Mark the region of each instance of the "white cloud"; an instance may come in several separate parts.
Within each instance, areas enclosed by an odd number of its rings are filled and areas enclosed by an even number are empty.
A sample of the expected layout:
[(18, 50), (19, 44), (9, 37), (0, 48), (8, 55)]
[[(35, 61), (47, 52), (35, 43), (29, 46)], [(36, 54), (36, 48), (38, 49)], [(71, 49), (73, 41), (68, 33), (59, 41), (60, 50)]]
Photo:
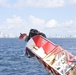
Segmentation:
[[(49, 26), (44, 30), (46, 32), (47, 36), (54, 36), (54, 35), (59, 35), (60, 36), (64, 35), (64, 36), (70, 36), (70, 35), (73, 35), (73, 36), (76, 35), (76, 19), (72, 19), (72, 20), (67, 20), (61, 23), (54, 19), (53, 21), (51, 21), (52, 19), (47, 22), (48, 25), (45, 26)], [(53, 24), (53, 25), (52, 25)], [(52, 25), (52, 26), (51, 25)]]
[(46, 24), (46, 27), (51, 27), (49, 28), (55, 27), (59, 24), (58, 23), (55, 19), (53, 19), (49, 20)]
[(6, 0), (0, 0), (0, 6), (9, 7), (10, 7), (10, 3)]
[(24, 22), (27, 21), (23, 19), (19, 16), (13, 15), (13, 17), (9, 18), (7, 18), (2, 26), (0, 26), (0, 30), (4, 33), (13, 33), (17, 34), (21, 32), (29, 32), (29, 29), (34, 27), (35, 28), (40, 30), (45, 33), (47, 33), (48, 36), (48, 34), (51, 35), (49, 34), (54, 35), (59, 34), (59, 36), (62, 32), (62, 36), (64, 33), (64, 35), (68, 34), (66, 35), (75, 34), (76, 30), (76, 19), (70, 20), (60, 23), (56, 20), (54, 19), (49, 19), (48, 21), (42, 20), (44, 19), (38, 18), (36, 17), (31, 15), (29, 18), (30, 19), (26, 22), (28, 23)]
[(65, 35), (75, 35), (76, 33), (76, 19), (71, 19), (73, 20), (68, 20), (63, 22), (62, 24), (61, 22), (56, 30), (58, 31), (56, 32), (61, 31), (61, 33), (63, 33)]
[(6, 3), (6, 0), (0, 0), (0, 4), (2, 4)]
[(59, 30), (63, 29), (62, 30), (68, 29), (68, 31), (70, 27), (71, 28), (75, 29), (76, 27), (76, 19), (72, 20), (68, 20), (61, 23), (60, 24), (57, 20), (53, 19), (50, 19), (47, 21), (44, 20), (36, 17), (34, 16), (30, 16), (29, 22), (30, 22), (32, 27), (33, 26), (35, 25), (36, 27), (40, 26), (38, 27), (47, 28), (53, 28), (51, 29), (55, 28), (54, 29), (56, 28), (57, 31), (57, 29)]
[(41, 26), (39, 27), (43, 26), (41, 27), (46, 27), (50, 28), (55, 27), (59, 24), (58, 23), (55, 19), (50, 19), (50, 20), (45, 22), (45, 20), (41, 19), (31, 15), (29, 18), (31, 19), (29, 19), (32, 25)]
[(76, 28), (76, 19), (72, 19), (74, 20), (68, 20), (63, 23), (63, 26), (64, 24), (66, 28), (67, 27), (70, 28), (68, 27), (72, 28), (72, 27)]
[(76, 2), (76, 0), (72, 0), (74, 1), (75, 4)]
[(30, 17), (29, 17), (32, 24), (35, 25), (40, 25), (38, 26), (43, 25), (45, 24), (44, 20), (37, 18), (31, 15)]
[(65, 0), (65, 6), (67, 6), (76, 5), (76, 0)]
[(26, 30), (27, 30), (27, 28), (25, 20), (23, 19), (19, 16), (13, 15), (13, 17), (9, 18), (8, 18), (4, 21), (3, 25), (0, 26), (0, 30), (4, 33), (8, 34), (11, 33), (16, 33), (17, 34)]
[(15, 7), (22, 7), (20, 8), (27, 7), (34, 7), (37, 8), (35, 7), (40, 8), (50, 8), (61, 7), (71, 5), (76, 4), (76, 0), (17, 0), (17, 3), (14, 4)]
[(0, 4), (1, 6), (10, 7), (14, 7), (23, 8), (28, 7), (41, 8), (49, 8), (62, 7), (64, 6), (76, 4), (76, 0), (16, 0), (12, 5), (11, 1), (7, 0), (0, 0)]
[(18, 0), (18, 2), (14, 4), (15, 6), (20, 7), (39, 7), (37, 8), (41, 7), (45, 8), (58, 7), (62, 7), (64, 4), (64, 0)]
[(19, 16), (13, 15), (13, 17), (11, 18), (6, 19), (5, 24), (10, 25), (23, 25), (24, 24), (24, 20)]

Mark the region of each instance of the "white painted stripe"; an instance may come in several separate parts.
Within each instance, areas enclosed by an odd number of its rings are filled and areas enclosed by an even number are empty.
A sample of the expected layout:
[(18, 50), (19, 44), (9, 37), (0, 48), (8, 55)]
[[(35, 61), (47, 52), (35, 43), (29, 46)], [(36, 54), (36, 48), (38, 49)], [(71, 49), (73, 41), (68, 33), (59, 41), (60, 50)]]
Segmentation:
[(26, 46), (27, 47), (36, 55), (42, 58), (44, 58), (46, 55), (42, 47), (40, 48), (37, 47), (33, 39), (31, 38), (28, 42)]
[(33, 50), (33, 47), (36, 46), (32, 38), (27, 42), (26, 48), (27, 47), (31, 50)]
[(36, 55), (42, 58), (44, 58), (46, 55), (42, 47), (40, 48), (34, 52)]

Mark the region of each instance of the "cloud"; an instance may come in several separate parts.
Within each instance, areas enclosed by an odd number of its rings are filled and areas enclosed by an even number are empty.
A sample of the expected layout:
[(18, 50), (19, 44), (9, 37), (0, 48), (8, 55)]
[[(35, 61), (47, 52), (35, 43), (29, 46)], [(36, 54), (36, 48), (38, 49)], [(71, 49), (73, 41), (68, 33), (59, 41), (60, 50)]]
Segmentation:
[(76, 30), (76, 19), (68, 20), (61, 23), (54, 19), (50, 19), (47, 21), (45, 20), (31, 15), (30, 17), (29, 15), (29, 20), (27, 21), (22, 18), (19, 16), (14, 15), (11, 17), (6, 19), (3, 24), (4, 25), (0, 26), (0, 31), (2, 31), (4, 33), (9, 33), (7, 34), (12, 33), (19, 34), (21, 32), (27, 32), (25, 33), (29, 32), (30, 27), (31, 28), (35, 28), (47, 34), (47, 36), (51, 34), (51, 36), (54, 35), (68, 35), (75, 34)]
[(58, 23), (55, 19), (51, 19), (48, 21), (46, 21), (44, 20), (31, 15), (29, 18), (29, 22), (30, 21), (32, 25), (45, 27), (51, 28), (56, 27), (56, 26)]
[(69, 5), (73, 5), (76, 4), (76, 0), (67, 0), (67, 2), (65, 2)]
[(76, 19), (71, 19), (73, 20), (68, 20), (63, 23), (64, 26), (70, 28), (74, 28), (72, 27), (76, 28)]
[(27, 30), (27, 28), (25, 20), (23, 19), (19, 16), (14, 15), (10, 18), (7, 18), (4, 22), (0, 27), (0, 30), (4, 33), (8, 33), (6, 34), (12, 33), (16, 33), (17, 34), (21, 32), (25, 32), (23, 31)]
[(40, 25), (38, 26), (43, 25), (45, 24), (44, 20), (37, 18), (31, 15), (29, 18), (31, 23), (34, 25)]
[(24, 7), (28, 7), (41, 8), (51, 8), (62, 7), (70, 5), (76, 4), (76, 0), (17, 0), (17, 3), (14, 4), (15, 7), (19, 7), (23, 8)]
[[(61, 29), (63, 28), (64, 29), (64, 28), (68, 28), (69, 29), (69, 28), (76, 28), (76, 19), (67, 20), (60, 23), (58, 20), (55, 19), (49, 19), (48, 21), (46, 21), (47, 20), (41, 19), (41, 18), (37, 18), (38, 17), (32, 16), (32, 15), (29, 17), (29, 22), (32, 24), (32, 27), (34, 24), (35, 26), (41, 26), (44, 27), (44, 28), (47, 27), (47, 28), (54, 28), (55, 29), (55, 28), (59, 28), (59, 29), (61, 28)], [(62, 27), (62, 28), (61, 27)]]
[(16, 7), (33, 7), (42, 8), (40, 7), (44, 8), (48, 8), (57, 7), (62, 7), (64, 4), (64, 0), (18, 0), (18, 2), (14, 4)]
[(24, 24), (24, 20), (19, 16), (13, 15), (13, 17), (11, 18), (7, 18), (5, 22), (3, 22), (7, 25), (23, 25)]
[(56, 35), (61, 36), (67, 36), (74, 35), (72, 36), (76, 35), (76, 19), (67, 20), (62, 22), (61, 23), (54, 19), (49, 19), (51, 20), (47, 21), (46, 25), (47, 23), (46, 27), (47, 26), (44, 30), (47, 35), (48, 36), (52, 36)]
[(46, 27), (52, 28), (57, 26), (58, 24), (58, 22), (54, 19), (49, 20), (46, 24)]
[(76, 33), (76, 19), (70, 19), (72, 20), (67, 20), (61, 23), (60, 23), (58, 27), (56, 27), (56, 32), (60, 32), (59, 31), (63, 34), (61, 35), (67, 35), (65, 36), (70, 35), (75, 35)]
[(26, 22), (27, 21), (23, 19), (19, 16), (14, 15), (10, 18), (7, 18), (4, 22), (2, 26), (0, 28), (4, 34), (6, 32), (7, 33), (12, 32), (10, 33), (15, 33), (16, 31), (16, 34), (22, 32), (29, 32), (30, 27), (31, 28), (35, 28), (41, 31), (46, 32), (46, 29), (44, 28), (51, 28), (55, 27), (58, 22), (54, 19), (50, 19), (49, 21), (46, 21), (40, 18), (38, 18), (34, 16), (30, 15), (29, 18), (30, 19)]
[(11, 2), (13, 1), (5, 0), (0, 0), (0, 6), (8, 7), (19, 8), (33, 7), (36, 8), (51, 8), (62, 7), (70, 5), (72, 5), (76, 4), (76, 0), (18, 0)]
[(9, 7), (10, 7), (10, 3), (6, 0), (0, 0), (0, 6)]

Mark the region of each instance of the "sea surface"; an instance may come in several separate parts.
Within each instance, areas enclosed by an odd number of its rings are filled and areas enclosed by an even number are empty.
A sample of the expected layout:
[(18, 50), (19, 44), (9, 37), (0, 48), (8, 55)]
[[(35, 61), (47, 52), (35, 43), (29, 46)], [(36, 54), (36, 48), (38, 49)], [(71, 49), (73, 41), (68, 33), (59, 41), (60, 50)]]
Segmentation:
[[(0, 38), (0, 75), (49, 75), (46, 70), (45, 70), (43, 66), (41, 66), (38, 62), (33, 59), (27, 58), (25, 55), (25, 49), (26, 43), (25, 42), (20, 40), (17, 38)], [(76, 38), (64, 38), (66, 39), (60, 38), (61, 39), (57, 38), (52, 38), (50, 39), (49, 37), (49, 40), (58, 45), (59, 45), (73, 54), (76, 55)]]

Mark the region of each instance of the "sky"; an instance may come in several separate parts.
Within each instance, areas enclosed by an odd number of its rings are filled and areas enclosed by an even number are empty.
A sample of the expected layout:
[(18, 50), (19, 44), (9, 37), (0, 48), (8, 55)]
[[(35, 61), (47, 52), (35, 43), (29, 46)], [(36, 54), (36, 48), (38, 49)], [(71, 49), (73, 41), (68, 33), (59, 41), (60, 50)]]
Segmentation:
[(28, 34), (30, 29), (32, 28), (35, 29), (39, 30), (41, 32), (45, 33), (47, 37), (52, 36), (68, 36), (73, 35), (71, 36), (76, 36), (76, 0), (0, 0), (0, 32), (4, 34), (5, 35), (11, 34), (17, 36), (19, 36), (20, 33), (26, 33)]

